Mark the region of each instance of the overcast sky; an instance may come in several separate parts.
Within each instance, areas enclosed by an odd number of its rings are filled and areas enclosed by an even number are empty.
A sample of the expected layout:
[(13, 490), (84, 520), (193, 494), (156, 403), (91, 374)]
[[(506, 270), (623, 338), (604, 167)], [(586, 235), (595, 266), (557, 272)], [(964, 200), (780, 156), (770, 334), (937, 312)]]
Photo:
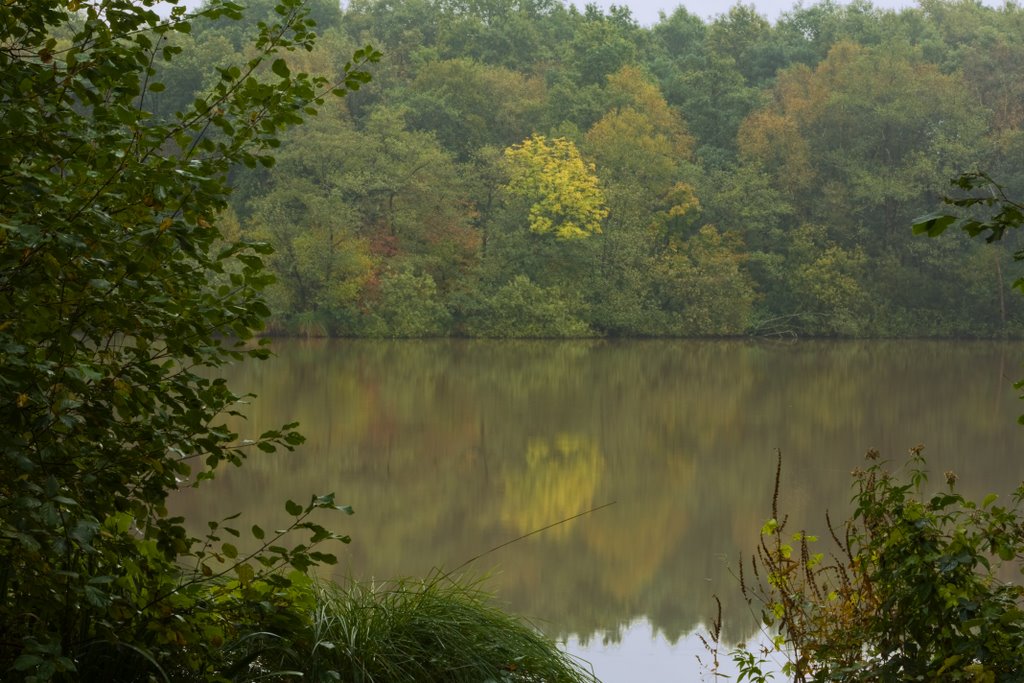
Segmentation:
[[(592, 1), (599, 6), (606, 9), (612, 4), (629, 6), (634, 17), (642, 26), (649, 26), (657, 23), (660, 10), (670, 15), (674, 9), (680, 5), (684, 6), (691, 14), (708, 19), (727, 12), (730, 7), (737, 4), (737, 0), (566, 0), (566, 4), (574, 4), (579, 8)], [(774, 22), (780, 14), (793, 8), (797, 0), (744, 0), (743, 4), (753, 4), (758, 12)], [(876, 7), (894, 9), (916, 6), (915, 0), (875, 0), (871, 3)], [(809, 7), (817, 2), (805, 0), (803, 4)]]

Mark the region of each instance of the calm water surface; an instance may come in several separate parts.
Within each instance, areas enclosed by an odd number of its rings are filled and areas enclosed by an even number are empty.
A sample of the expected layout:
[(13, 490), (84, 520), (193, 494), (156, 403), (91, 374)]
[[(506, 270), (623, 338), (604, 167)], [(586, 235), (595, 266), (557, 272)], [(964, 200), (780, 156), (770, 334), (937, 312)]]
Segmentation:
[(258, 393), (240, 430), (247, 437), (296, 419), (309, 440), (296, 454), (254, 455), (246, 466), (174, 501), (200, 532), (206, 521), (243, 511), (244, 519), (271, 527), (284, 523), (283, 501), (334, 491), (357, 515), (329, 521), (354, 540), (341, 550), (337, 577), (388, 578), (453, 568), (507, 541), (606, 503), (614, 504), (483, 555), (461, 571), (488, 575), (486, 585), (510, 610), (526, 616), (590, 661), (604, 682), (703, 680), (694, 655), (703, 652), (695, 635), (714, 614), (713, 594), (721, 595), (727, 636), (732, 641), (752, 638), (757, 631), (729, 570), (753, 547), (770, 509), (777, 448), (784, 456), (781, 508), (790, 512), (793, 527), (824, 530), (823, 509), (846, 512), (850, 472), (872, 446), (899, 463), (910, 447), (923, 442), (938, 487), (944, 470), (955, 470), (967, 495), (1008, 494), (1024, 476), (1024, 430), (1015, 423), (1023, 408), (1011, 381), (1023, 375), (1021, 345), (989, 342), (818, 342), (676, 341), (496, 342), (446, 341), (275, 341), (273, 360), (230, 368), (226, 375), (235, 390)]

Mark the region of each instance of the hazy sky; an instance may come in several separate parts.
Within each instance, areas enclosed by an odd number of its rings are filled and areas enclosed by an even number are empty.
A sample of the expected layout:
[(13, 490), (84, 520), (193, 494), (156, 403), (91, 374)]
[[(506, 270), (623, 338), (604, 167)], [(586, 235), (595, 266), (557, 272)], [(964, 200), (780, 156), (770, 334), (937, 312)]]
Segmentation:
[[(592, 1), (599, 6), (606, 8), (612, 4), (628, 6), (632, 11), (634, 17), (641, 25), (649, 26), (657, 22), (659, 10), (669, 14), (680, 5), (684, 6), (690, 13), (705, 19), (727, 12), (730, 7), (737, 4), (737, 0), (566, 0), (566, 4), (574, 4), (579, 8)], [(780, 14), (793, 8), (798, 0), (744, 0), (743, 4), (754, 4), (758, 12), (774, 22)], [(876, 7), (894, 9), (914, 6), (918, 4), (913, 0), (876, 0), (871, 3)], [(809, 6), (817, 3), (806, 0), (802, 4)]]

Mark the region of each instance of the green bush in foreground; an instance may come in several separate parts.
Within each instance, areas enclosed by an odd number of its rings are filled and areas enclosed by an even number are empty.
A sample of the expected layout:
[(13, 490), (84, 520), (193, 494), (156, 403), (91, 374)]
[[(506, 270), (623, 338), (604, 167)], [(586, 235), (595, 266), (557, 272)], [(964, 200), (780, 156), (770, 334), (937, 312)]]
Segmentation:
[[(977, 504), (955, 491), (956, 474), (946, 472), (946, 490), (927, 496), (923, 490), (927, 481), (921, 447), (915, 447), (905, 473), (893, 473), (877, 461), (878, 451), (868, 452), (869, 466), (855, 472), (854, 516), (840, 529), (827, 522), (834, 546), (831, 552), (820, 551), (818, 539), (803, 532), (791, 533), (777, 509), (778, 487), (771, 518), (763, 527), (761, 542), (751, 563), (754, 576), (740, 574), (743, 591), (749, 602), (759, 604), (765, 626), (778, 631), (774, 646), (788, 658), (782, 673), (796, 681), (1024, 681), (1024, 587), (1005, 581), (1005, 574), (1020, 572), (1024, 558), (1024, 483), (1017, 489), (1009, 506), (998, 505), (994, 493)], [(746, 679), (765, 680), (764, 661), (743, 650), (732, 653)]]

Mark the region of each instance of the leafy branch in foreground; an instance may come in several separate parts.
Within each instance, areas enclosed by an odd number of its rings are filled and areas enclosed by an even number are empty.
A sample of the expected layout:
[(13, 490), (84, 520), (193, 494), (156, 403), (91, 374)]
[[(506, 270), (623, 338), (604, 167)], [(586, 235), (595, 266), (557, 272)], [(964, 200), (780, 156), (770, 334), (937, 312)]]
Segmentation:
[[(826, 517), (833, 546), (829, 551), (816, 551), (818, 539), (803, 532), (788, 533), (786, 520), (773, 508), (773, 517), (764, 525), (757, 553), (750, 563), (754, 582), (747, 583), (741, 570), (741, 586), (748, 603), (758, 606), (765, 627), (773, 631), (775, 648), (788, 658), (782, 672), (795, 681), (860, 681), (893, 680), (1004, 681), (1023, 680), (1019, 662), (1024, 661), (1024, 588), (1002, 580), (1005, 572), (1020, 569), (1024, 553), (1024, 484), (1016, 490), (1010, 506), (1001, 506), (993, 493), (977, 504), (956, 492), (956, 474), (946, 472), (946, 490), (926, 496), (927, 475), (921, 446), (913, 448), (904, 473), (890, 472), (874, 450), (868, 452), (869, 466), (854, 471), (854, 515), (839, 529)], [(747, 677), (763, 676), (758, 662), (749, 662)]]
[[(289, 505), (293, 529), (309, 534), (306, 543), (286, 548), (275, 533), (258, 552), (244, 556), (220, 535), (240, 536), (239, 530), (215, 524), (204, 541), (189, 536), (180, 517), (170, 517), (165, 504), (172, 491), (207, 480), (224, 462), (239, 466), (251, 451), (291, 450), (303, 441), (292, 424), (243, 443), (227, 424), (241, 398), (212, 374), (225, 362), (268, 356), (267, 349), (250, 341), (269, 313), (259, 293), (272, 278), (263, 270), (264, 243), (226, 241), (215, 226), (230, 194), (226, 174), (236, 164), (271, 166), (279, 132), (316, 113), (327, 93), (342, 95), (370, 78), (363, 66), (380, 58), (369, 46), (330, 77), (291, 72), (283, 54), (312, 48), (316, 37), (300, 0), (279, 0), (275, 21), (260, 23), (252, 50), (243, 65), (224, 68), (208, 93), (174, 116), (159, 120), (146, 110), (147, 95), (163, 90), (159, 70), (181, 51), (166, 38), (191, 31), (191, 21), (241, 14), (238, 3), (213, 0), (194, 18), (178, 6), (166, 21), (154, 11), (156, 0), (13, 0), (0, 5), (0, 449), (0, 676), (28, 681), (189, 677), (215, 679), (227, 669), (223, 644), (272, 623), (301, 597), (279, 569), (303, 570), (334, 558), (316, 547), (325, 541), (346, 540), (307, 519), (314, 508), (335, 507), (331, 496), (315, 497), (308, 506)], [(257, 542), (266, 534), (254, 526)]]
[[(1002, 240), (1008, 230), (1015, 229), (1024, 225), (1024, 205), (1010, 198), (1003, 187), (983, 171), (963, 173), (950, 183), (961, 192), (962, 196), (945, 196), (943, 202), (948, 206), (966, 210), (981, 209), (981, 216), (941, 210), (916, 218), (913, 224), (914, 234), (926, 234), (932, 237), (938, 236), (948, 229), (962, 230), (972, 237), (984, 235), (989, 243)], [(1017, 260), (1024, 260), (1024, 249), (1014, 253)]]

